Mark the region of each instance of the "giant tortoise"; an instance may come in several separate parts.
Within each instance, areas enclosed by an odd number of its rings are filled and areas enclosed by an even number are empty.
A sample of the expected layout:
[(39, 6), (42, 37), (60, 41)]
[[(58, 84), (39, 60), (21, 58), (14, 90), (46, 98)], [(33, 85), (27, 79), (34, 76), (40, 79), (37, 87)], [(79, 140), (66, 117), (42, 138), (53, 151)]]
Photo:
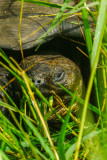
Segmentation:
[[(15, 58), (20, 65), (20, 67), (15, 63), (19, 70), (23, 73), (27, 73), (26, 77), (27, 77), (30, 85), (31, 82), (37, 91), (37, 87), (45, 97), (48, 98), (52, 95), (54, 97), (54, 101), (49, 107), (46, 113), (49, 116), (47, 121), (49, 125), (53, 127), (52, 123), (54, 122), (58, 124), (58, 129), (60, 128), (59, 117), (57, 119), (57, 113), (59, 113), (60, 117), (65, 124), (65, 126), (63, 125), (59, 139), (59, 146), (60, 146), (58, 154), (64, 155), (66, 150), (71, 153), (69, 159), (74, 159), (70, 157), (76, 145), (77, 136), (72, 141), (70, 136), (70, 142), (64, 143), (63, 138), (64, 140), (65, 133), (63, 134), (61, 133), (65, 131), (65, 127), (68, 127), (68, 132), (70, 128), (70, 135), (71, 133), (72, 127), (66, 125), (67, 119), (64, 122), (63, 119), (67, 112), (68, 108), (64, 108), (66, 105), (67, 107), (72, 104), (72, 100), (76, 99), (71, 108), (72, 113), (73, 113), (72, 117), (77, 121), (74, 115), (81, 116), (82, 109), (82, 105), (77, 101), (84, 99), (85, 93), (85, 86), (86, 88), (90, 72), (90, 66), (88, 58), (81, 54), (85, 52), (87, 57), (87, 50), (84, 33), (84, 27), (82, 18), (81, 13), (78, 12), (85, 6), (89, 11), (88, 1), (90, 4), (90, 1), (71, 0), (40, 0), (42, 1), (35, 0), (30, 3), (26, 0), (21, 5), (21, 0), (0, 0), (0, 46), (5, 52), (8, 57), (10, 56)], [(14, 152), (16, 150), (15, 154), (12, 151), (12, 155), (15, 155), (16, 155), (18, 159), (25, 159), (24, 155), (29, 159), (34, 158), (33, 153), (38, 157), (41, 149), (43, 153), (47, 147), (46, 159), (51, 159), (47, 153), (50, 152), (48, 148), (50, 145), (55, 149), (53, 144), (51, 143), (46, 147), (47, 140), (45, 137), (43, 142), (44, 146), (41, 148), (37, 146), (38, 142), (36, 143), (34, 142), (36, 137), (37, 140), (45, 135), (40, 124), (37, 131), (34, 126), (27, 124), (28, 118), (25, 113), (23, 115), (23, 108), (21, 108), (21, 112), (17, 109), (21, 114), (22, 118), (24, 117), (27, 121), (25, 121), (25, 130), (29, 131), (30, 136), (24, 132), (22, 128), (18, 126), (20, 129), (20, 131), (15, 130), (13, 126), (10, 128), (8, 127), (9, 121), (2, 121), (3, 114), (1, 114), (1, 110), (5, 114), (7, 110), (3, 106), (3, 101), (10, 103), (7, 99), (3, 90), (1, 92), (1, 86), (14, 100), (17, 103), (16, 97), (19, 97), (18, 102), (21, 98), (21, 106), (26, 94), (30, 99), (30, 103), (35, 112), (34, 101), (28, 91), (28, 95), (27, 93), (28, 90), (23, 90), (28, 87), (20, 86), (17, 80), (8, 85), (4, 85), (13, 77), (6, 69), (0, 66), (0, 113), (2, 116), (0, 118), (0, 122), (4, 123), (4, 132), (5, 136), (9, 130), (10, 136), (2, 138), (5, 140), (0, 147), (4, 150), (12, 147), (13, 146), (5, 147), (6, 142), (10, 145), (8, 139), (10, 140), (11, 144), (16, 141), (17, 137), (19, 138), (14, 149)], [(95, 146), (90, 149), (93, 150), (94, 148), (94, 158), (104, 159), (100, 155), (101, 151), (102, 152), (97, 145), (99, 140), (95, 136), (94, 141)], [(88, 146), (93, 143), (89, 139), (96, 134), (102, 132), (93, 132), (92, 134), (88, 134), (90, 129), (85, 124), (84, 128), (86, 129), (86, 136), (83, 137), (83, 141), (87, 139), (89, 140)], [(94, 120), (92, 112), (88, 110), (87, 118), (93, 122)], [(75, 93), (72, 99), (70, 95), (61, 88), (61, 85), (67, 89), (69, 93)], [(93, 31), (94, 28), (93, 21), (90, 16), (89, 23), (90, 21), (90, 27)], [(83, 159), (86, 159), (87, 150), (82, 153)], [(40, 99), (37, 95), (32, 92), (38, 102)], [(24, 53), (23, 60), (22, 62), (21, 53)], [(22, 90), (26, 93), (22, 98)], [(27, 103), (25, 101), (25, 108), (26, 104), (30, 107), (28, 100)], [(50, 109), (55, 112), (50, 115)], [(33, 134), (31, 132), (30, 127), (33, 128)], [(38, 105), (41, 109), (41, 103), (38, 103)], [(0, 134), (3, 130), (0, 127)], [(4, 62), (0, 56), (0, 61)], [(46, 107), (46, 103), (42, 105), (44, 105), (44, 109)], [(91, 122), (91, 129), (93, 129), (93, 126)], [(38, 130), (42, 132), (43, 133), (39, 134)], [(20, 121), (22, 127), (23, 126), (22, 121)], [(11, 133), (10, 129), (12, 129), (13, 133)], [(36, 146), (36, 150), (32, 146)], [(13, 139), (10, 138), (13, 134)], [(31, 145), (32, 150), (29, 149)], [(82, 5), (84, 1), (85, 5)], [(69, 145), (71, 147), (67, 149)], [(37, 156), (35, 151), (37, 150)], [(75, 122), (71, 120), (70, 122)], [(74, 128), (76, 128), (74, 123)], [(80, 131), (80, 136), (82, 133)], [(33, 135), (35, 135), (34, 140)], [(96, 147), (98, 149), (96, 152)], [(62, 159), (67, 159), (63, 157)], [(91, 12), (88, 13), (91, 15)], [(75, 11), (73, 10), (75, 7)], [(52, 138), (54, 139), (54, 135)], [(81, 159), (81, 155), (79, 158)], [(18, 136), (23, 135), (20, 137)], [(78, 144), (77, 149), (78, 151)]]
[[(63, 85), (69, 90), (73, 92), (78, 88), (77, 94), (79, 97), (83, 97), (83, 92), (84, 84), (82, 76), (80, 70), (78, 66), (81, 63), (84, 67), (86, 60), (85, 61), (78, 55), (76, 47), (81, 46), (86, 51), (85, 41), (83, 38), (84, 29), (83, 28), (83, 22), (81, 16), (78, 14), (69, 14), (69, 11), (74, 7), (79, 5), (79, 4), (83, 5), (77, 1), (73, 1), (69, 3), (64, 12), (61, 8), (64, 0), (50, 0), (49, 3), (54, 7), (49, 7), (48, 2), (43, 0), (44, 6), (37, 4), (30, 3), (26, 1), (23, 4), (22, 19), (20, 18), (21, 12), (21, 2), (12, 0), (1, 0), (0, 7), (0, 47), (6, 50), (7, 54), (12, 56), (15, 58), (20, 56), (21, 46), (24, 51), (24, 55), (26, 58), (29, 54), (30, 57), (24, 59), (24, 65), (21, 61), (21, 68), (25, 69), (34, 63), (34, 65), (27, 73), (34, 83), (40, 90), (43, 94), (47, 95), (49, 93), (53, 90), (58, 94), (62, 96), (62, 99), (67, 102), (68, 100), (66, 95), (62, 95), (63, 91), (61, 89), (56, 83), (58, 81)], [(32, 52), (31, 48), (36, 48), (40, 43), (40, 55), (31, 56), (36, 53)], [(57, 22), (55, 18), (58, 12), (60, 13), (62, 10), (63, 14), (59, 18)], [(73, 60), (70, 60), (58, 54), (61, 54)], [(52, 26), (53, 22), (57, 26), (55, 27)], [(66, 46), (65, 53), (63, 53), (65, 45)], [(69, 16), (66, 18), (63, 17), (68, 14)], [(7, 79), (7, 74), (4, 78), (4, 80)], [(42, 83), (43, 88), (40, 87), (41, 83)], [(76, 109), (78, 106), (76, 101)], [(0, 84), (3, 85), (1, 80)], [(2, 73), (0, 76), (4, 76)], [(66, 41), (68, 41), (67, 46)], [(47, 56), (42, 56), (45, 54)], [(54, 56), (57, 54), (59, 56)], [(88, 66), (86, 70), (87, 73)], [(79, 41), (78, 43), (75, 41)], [(69, 47), (69, 51), (67, 50)], [(90, 24), (91, 26), (91, 19)], [(59, 23), (59, 25), (56, 24)]]

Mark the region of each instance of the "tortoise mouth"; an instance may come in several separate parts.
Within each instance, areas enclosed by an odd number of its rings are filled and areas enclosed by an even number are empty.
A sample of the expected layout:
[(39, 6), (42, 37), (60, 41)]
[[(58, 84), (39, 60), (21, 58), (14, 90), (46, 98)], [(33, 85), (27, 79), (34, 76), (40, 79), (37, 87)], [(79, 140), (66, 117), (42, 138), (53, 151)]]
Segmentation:
[(51, 96), (59, 97), (59, 98), (63, 100), (63, 101), (69, 97), (70, 96), (66, 94), (68, 93), (66, 93), (62, 90), (60, 91), (52, 89), (49, 89), (49, 87), (45, 85), (44, 86), (46, 87), (41, 88), (37, 87), (42, 94), (45, 98), (49, 98)]

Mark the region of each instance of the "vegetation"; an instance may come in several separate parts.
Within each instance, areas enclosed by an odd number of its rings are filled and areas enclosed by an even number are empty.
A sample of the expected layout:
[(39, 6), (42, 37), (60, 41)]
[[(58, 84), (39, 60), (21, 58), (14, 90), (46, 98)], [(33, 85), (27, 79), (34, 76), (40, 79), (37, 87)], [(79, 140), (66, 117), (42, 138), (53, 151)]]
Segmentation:
[[(11, 120), (0, 111), (0, 159), (2, 160), (6, 159), (7, 160), (27, 159), (34, 160), (34, 159), (41, 160), (71, 160), (84, 159), (82, 160), (100, 159), (105, 160), (107, 156), (106, 150), (107, 146), (107, 127), (106, 129), (107, 123), (107, 66), (107, 19), (106, 15), (107, 11), (107, 4), (106, 0), (95, 1), (88, 3), (83, 0), (73, 7), (69, 6), (70, 0), (64, 0), (64, 4), (62, 5), (51, 3), (47, 1), (25, 0), (25, 2), (34, 3), (34, 5), (43, 5), (48, 7), (52, 7), (59, 8), (59, 13), (55, 17), (47, 33), (39, 38), (44, 38), (53, 28), (62, 23), (69, 15), (77, 13), (81, 14), (83, 19), (87, 49), (89, 54), (90, 64), (91, 68), (91, 72), (87, 89), (86, 94), (85, 100), (79, 99), (76, 97), (76, 93), (74, 94), (69, 91), (65, 88), (59, 84), (64, 90), (67, 94), (71, 95), (72, 99), (69, 105), (69, 109), (64, 119), (58, 115), (53, 107), (53, 96), (46, 98), (39, 91), (30, 80), (29, 78), (13, 58), (9, 59), (3, 51), (2, 49), (0, 52), (0, 57), (7, 63), (5, 64), (0, 61), (0, 65), (6, 68), (17, 80), (21, 87), (23, 97), (22, 95), (19, 105), (15, 103), (13, 98), (1, 87), (7, 98), (9, 103), (0, 101), (0, 105), (7, 108), (11, 116)], [(73, 102), (74, 102), (77, 98), (84, 107), (80, 124), (79, 120), (69, 121)], [(51, 126), (48, 125), (47, 121), (52, 112), (56, 113), (58, 117), (62, 124), (61, 129), (60, 127), (56, 130), (52, 130)], [(86, 114), (88, 107), (97, 116), (95, 124), (85, 124)], [(89, 100), (92, 88), (93, 82), (95, 86), (96, 107), (89, 103)], [(92, 41), (91, 30), (88, 19), (89, 15), (90, 15), (93, 21), (95, 28), (94, 38)], [(87, 7), (92, 6), (96, 7), (94, 13)], [(45, 114), (46, 110), (50, 110), (50, 115)], [(22, 3), (21, 14), (22, 16), (23, 6), (23, 0), (20, 2)], [(63, 14), (66, 8), (70, 10), (65, 14)], [(34, 94), (38, 95), (39, 99), (35, 99)], [(27, 111), (29, 107), (29, 113)], [(39, 46), (35, 49), (37, 50)], [(20, 43), (21, 46), (21, 40)]]

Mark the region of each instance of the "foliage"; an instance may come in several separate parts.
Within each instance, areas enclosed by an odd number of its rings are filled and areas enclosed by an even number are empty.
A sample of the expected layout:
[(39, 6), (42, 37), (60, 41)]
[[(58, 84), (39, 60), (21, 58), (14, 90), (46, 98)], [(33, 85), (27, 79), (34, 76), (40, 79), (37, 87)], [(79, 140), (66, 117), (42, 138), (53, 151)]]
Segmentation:
[[(0, 61), (0, 65), (6, 68), (17, 80), (22, 91), (22, 97), (21, 95), (18, 105), (14, 99), (2, 88), (1, 88), (7, 98), (9, 103), (0, 101), (0, 105), (8, 109), (9, 116), (11, 114), (11, 119), (9, 118), (0, 111), (0, 159), (5, 160), (14, 159), (12, 160), (21, 159), (27, 159), (34, 160), (32, 159), (42, 160), (56, 160), (54, 159), (68, 160), (75, 159), (73, 160), (82, 159), (106, 159), (107, 138), (106, 133), (107, 120), (106, 116), (107, 112), (107, 66), (107, 24), (106, 20), (107, 4), (106, 0), (91, 2), (88, 4), (83, 0), (73, 7), (70, 6), (70, 0), (65, 0), (62, 5), (52, 3), (47, 1), (25, 0), (25, 2), (32, 3), (35, 5), (43, 5), (49, 7), (60, 8), (59, 12), (56, 16), (46, 34), (39, 38), (45, 38), (48, 33), (55, 27), (59, 25), (69, 16), (78, 12), (82, 15), (84, 26), (87, 49), (88, 50), (91, 67), (91, 72), (86, 94), (85, 100), (80, 98), (76, 97), (76, 93), (72, 93), (65, 88), (59, 84), (67, 94), (69, 94), (72, 98), (68, 108), (69, 108), (65, 118), (61, 117), (55, 110), (53, 107), (53, 96), (49, 97), (44, 97), (38, 89), (36, 88), (27, 75), (20, 67), (17, 63), (13, 58), (9, 59), (8, 58), (5, 53), (1, 49), (0, 56), (6, 63), (6, 64)], [(76, 98), (84, 107), (81, 122), (75, 118), (72, 122), (68, 120), (73, 118), (71, 117), (72, 105)], [(48, 122), (48, 117), (54, 112), (59, 119), (58, 124), (58, 129), (52, 129)], [(87, 109), (89, 109), (98, 117), (95, 124), (85, 123)], [(95, 86), (96, 107), (89, 103), (89, 100), (92, 88), (93, 82)], [(94, 39), (92, 40), (91, 30), (88, 19), (90, 14), (93, 21), (95, 28)], [(88, 7), (91, 6), (95, 6), (95, 10), (93, 13)], [(50, 110), (50, 114), (45, 114), (46, 110)], [(65, 14), (63, 14), (66, 9), (70, 10)], [(35, 100), (34, 93), (39, 97)], [(98, 14), (98, 18), (94, 17)], [(59, 127), (61, 123), (63, 125)]]

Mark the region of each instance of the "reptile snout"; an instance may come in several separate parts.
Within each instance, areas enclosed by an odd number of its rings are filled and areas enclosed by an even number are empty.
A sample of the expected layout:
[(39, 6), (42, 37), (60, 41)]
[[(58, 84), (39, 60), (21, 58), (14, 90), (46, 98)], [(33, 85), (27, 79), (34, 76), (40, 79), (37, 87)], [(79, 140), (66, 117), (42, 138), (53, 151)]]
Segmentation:
[(33, 76), (35, 77), (31, 78), (32, 81), (36, 87), (40, 87), (41, 86), (45, 83), (44, 78), (37, 76)]

